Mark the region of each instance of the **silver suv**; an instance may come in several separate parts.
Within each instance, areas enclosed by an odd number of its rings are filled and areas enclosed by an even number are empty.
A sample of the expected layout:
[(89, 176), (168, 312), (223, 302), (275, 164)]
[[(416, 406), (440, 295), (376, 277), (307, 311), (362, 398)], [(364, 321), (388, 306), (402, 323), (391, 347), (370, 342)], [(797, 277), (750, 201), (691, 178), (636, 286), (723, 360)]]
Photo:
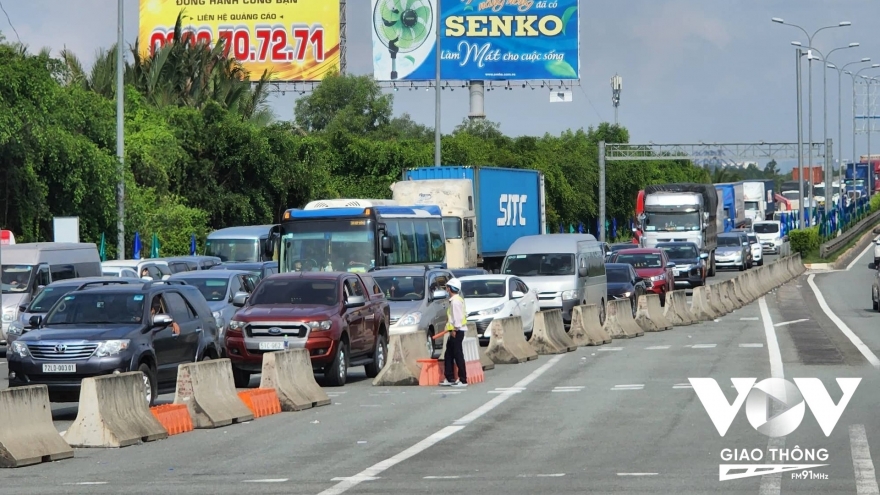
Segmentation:
[(427, 334), (429, 349), (442, 349), (443, 339), (433, 339), (434, 335), (443, 331), (446, 327), (448, 300), (445, 288), (447, 281), (454, 277), (449, 270), (426, 266), (415, 268), (391, 268), (374, 270), (370, 273), (385, 294), (390, 306), (390, 322), (389, 335), (405, 333), (422, 330)]

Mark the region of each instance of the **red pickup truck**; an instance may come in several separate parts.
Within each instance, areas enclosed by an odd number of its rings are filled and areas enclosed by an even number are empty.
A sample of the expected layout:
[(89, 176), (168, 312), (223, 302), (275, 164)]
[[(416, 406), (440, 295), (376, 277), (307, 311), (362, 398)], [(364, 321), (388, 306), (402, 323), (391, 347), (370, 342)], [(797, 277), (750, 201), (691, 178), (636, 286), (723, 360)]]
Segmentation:
[(295, 272), (271, 275), (260, 282), (251, 295), (240, 293), (235, 296), (233, 304), (241, 308), (230, 321), (225, 337), (225, 342), (232, 365), (236, 387), (247, 387), (252, 374), (261, 372), (263, 354), (286, 348), (304, 348), (309, 351), (314, 371), (324, 374), (325, 382), (332, 386), (342, 386), (346, 383), (349, 367), (363, 365), (368, 377), (375, 377), (386, 363), (390, 308), (384, 294), (371, 276), (366, 274), (337, 272)]

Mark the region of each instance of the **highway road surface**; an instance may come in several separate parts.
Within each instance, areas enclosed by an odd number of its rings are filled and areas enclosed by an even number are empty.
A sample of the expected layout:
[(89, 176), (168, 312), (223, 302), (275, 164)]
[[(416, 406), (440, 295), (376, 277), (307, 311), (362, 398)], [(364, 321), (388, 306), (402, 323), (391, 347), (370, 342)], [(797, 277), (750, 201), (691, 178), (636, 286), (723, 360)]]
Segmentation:
[[(870, 310), (870, 285), (873, 274), (864, 255), (847, 270), (806, 274), (745, 307), (714, 321), (553, 356), (518, 365), (500, 365), (486, 373), (486, 381), (461, 390), (426, 387), (374, 387), (361, 375), (343, 388), (326, 388), (334, 404), (301, 412), (279, 414), (216, 430), (201, 430), (119, 450), (76, 449), (76, 458), (6, 471), (2, 490), (24, 494), (83, 493), (275, 493), (316, 494), (511, 493), (665, 493), (688, 494), (727, 493), (759, 494), (802, 493), (879, 494), (873, 461), (880, 443), (880, 393), (880, 344), (879, 315)], [(812, 394), (805, 408), (792, 399), (785, 414), (766, 423), (759, 407), (734, 410), (729, 428), (722, 437), (691, 385), (691, 378), (714, 378), (729, 403), (738, 396), (730, 378), (818, 378), (829, 392), (832, 411), (843, 395), (835, 378), (862, 378), (826, 437), (815, 417), (828, 418)], [(798, 465), (796, 470), (720, 481), (721, 464)], [(75, 414), (75, 404), (55, 406), (56, 424), (62, 431)], [(790, 426), (785, 437), (771, 438), (755, 429), (783, 423)], [(747, 459), (731, 459), (724, 453), (748, 451)], [(784, 450), (788, 459), (769, 458)], [(786, 409), (770, 400), (776, 413)]]

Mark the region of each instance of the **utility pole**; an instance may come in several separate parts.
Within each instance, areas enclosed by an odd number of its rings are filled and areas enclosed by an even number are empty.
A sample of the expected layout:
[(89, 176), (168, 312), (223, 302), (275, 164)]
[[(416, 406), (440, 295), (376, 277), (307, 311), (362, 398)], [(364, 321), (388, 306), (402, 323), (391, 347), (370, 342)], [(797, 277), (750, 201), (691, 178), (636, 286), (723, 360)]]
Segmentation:
[(441, 38), (440, 34), (441, 26), (441, 0), (436, 0), (437, 9), (436, 14), (435, 32), (436, 46), (435, 50), (436, 62), (435, 87), (435, 143), (434, 166), (442, 166), (441, 157), (441, 90), (440, 86), (441, 82)]
[(803, 52), (798, 46), (795, 51), (796, 55), (797, 110), (797, 132), (798, 144), (799, 198), (799, 215), (798, 228), (804, 228), (806, 215), (805, 209), (804, 186), (803, 154), (802, 119), (802, 85), (801, 80), (802, 76), (801, 59)]
[(118, 211), (117, 228), (117, 259), (121, 260), (125, 259), (125, 229), (124, 225), (125, 209), (124, 201), (125, 197), (124, 137), (124, 29), (123, 0), (118, 0), (118, 24), (117, 29), (118, 33), (117, 46), (117, 89), (116, 93), (117, 103), (117, 132), (116, 130), (118, 167), (117, 202)]
[(618, 109), (620, 102), (620, 97), (622, 86), (622, 79), (619, 75), (615, 74), (611, 79), (612, 95), (612, 102), (614, 109), (614, 122), (616, 127), (618, 124)]

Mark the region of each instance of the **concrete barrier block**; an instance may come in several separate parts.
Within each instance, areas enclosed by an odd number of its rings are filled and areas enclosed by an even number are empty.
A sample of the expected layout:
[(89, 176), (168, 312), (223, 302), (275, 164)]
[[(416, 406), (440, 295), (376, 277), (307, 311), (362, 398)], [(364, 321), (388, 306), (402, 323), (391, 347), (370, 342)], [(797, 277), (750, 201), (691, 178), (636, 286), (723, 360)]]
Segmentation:
[(82, 379), (77, 417), (64, 434), (65, 442), (74, 447), (91, 447), (118, 448), (168, 438), (168, 432), (151, 412), (147, 398), (143, 372), (138, 371)]
[(331, 400), (315, 380), (308, 349), (289, 349), (264, 354), (261, 372), (260, 389), (274, 389), (281, 405), (282, 411), (299, 411), (315, 407), (329, 405)]
[(0, 390), (0, 467), (9, 468), (19, 467), (70, 458), (74, 456), (73, 449), (58, 432), (53, 424), (47, 386), (43, 385), (34, 385)]
[(718, 317), (726, 315), (729, 312), (726, 307), (722, 302), (720, 297), (720, 293), (716, 284), (709, 284), (705, 286), (705, 290), (708, 297), (709, 304), (713, 309)]
[[(668, 330), (672, 328), (672, 323), (667, 319), (663, 313), (663, 309), (660, 304), (660, 300), (658, 294), (651, 294), (639, 295), (637, 313), (635, 317), (635, 321), (644, 332), (654, 332)], [(668, 293), (666, 298), (667, 304), (671, 304), (672, 296)]]
[(716, 310), (709, 304), (708, 297), (707, 286), (700, 286), (693, 289), (690, 311), (695, 320), (695, 323), (699, 321), (711, 321), (718, 317)]
[(186, 404), (193, 419), (193, 426), (197, 429), (209, 429), (254, 420), (254, 415), (238, 397), (233, 381), (231, 361), (227, 358), (178, 365), (179, 366), (174, 404)]
[(732, 312), (742, 307), (741, 305), (737, 300), (733, 291), (732, 280), (727, 280), (719, 283), (720, 297), (722, 298), (722, 302), (727, 308), (728, 312)]
[(384, 366), (371, 383), (375, 386), (418, 386), (421, 368), (417, 360), (422, 359), (431, 359), (427, 349), (427, 335), (425, 331), (418, 331), (391, 335), (388, 347), (389, 355)]
[(632, 338), (644, 335), (644, 330), (638, 325), (633, 317), (631, 302), (627, 299), (609, 301), (607, 305), (607, 315), (605, 325), (605, 329), (612, 338)]
[(687, 326), (694, 323), (694, 318), (690, 311), (687, 301), (686, 290), (674, 290), (667, 295), (667, 304), (664, 310), (664, 314), (669, 321), (675, 326)]
[(532, 335), (528, 342), (539, 355), (559, 354), (574, 351), (578, 347), (565, 331), (561, 310), (557, 309), (539, 311), (535, 316), (535, 320)]
[(601, 322), (599, 306), (591, 304), (592, 305), (581, 305), (573, 307), (572, 312), (572, 322), (568, 334), (576, 346), (595, 346), (607, 344), (612, 342), (612, 337), (605, 330)]
[(486, 354), (495, 364), (516, 364), (539, 358), (537, 353), (525, 340), (521, 317), (496, 318), (490, 325), (490, 341)]

